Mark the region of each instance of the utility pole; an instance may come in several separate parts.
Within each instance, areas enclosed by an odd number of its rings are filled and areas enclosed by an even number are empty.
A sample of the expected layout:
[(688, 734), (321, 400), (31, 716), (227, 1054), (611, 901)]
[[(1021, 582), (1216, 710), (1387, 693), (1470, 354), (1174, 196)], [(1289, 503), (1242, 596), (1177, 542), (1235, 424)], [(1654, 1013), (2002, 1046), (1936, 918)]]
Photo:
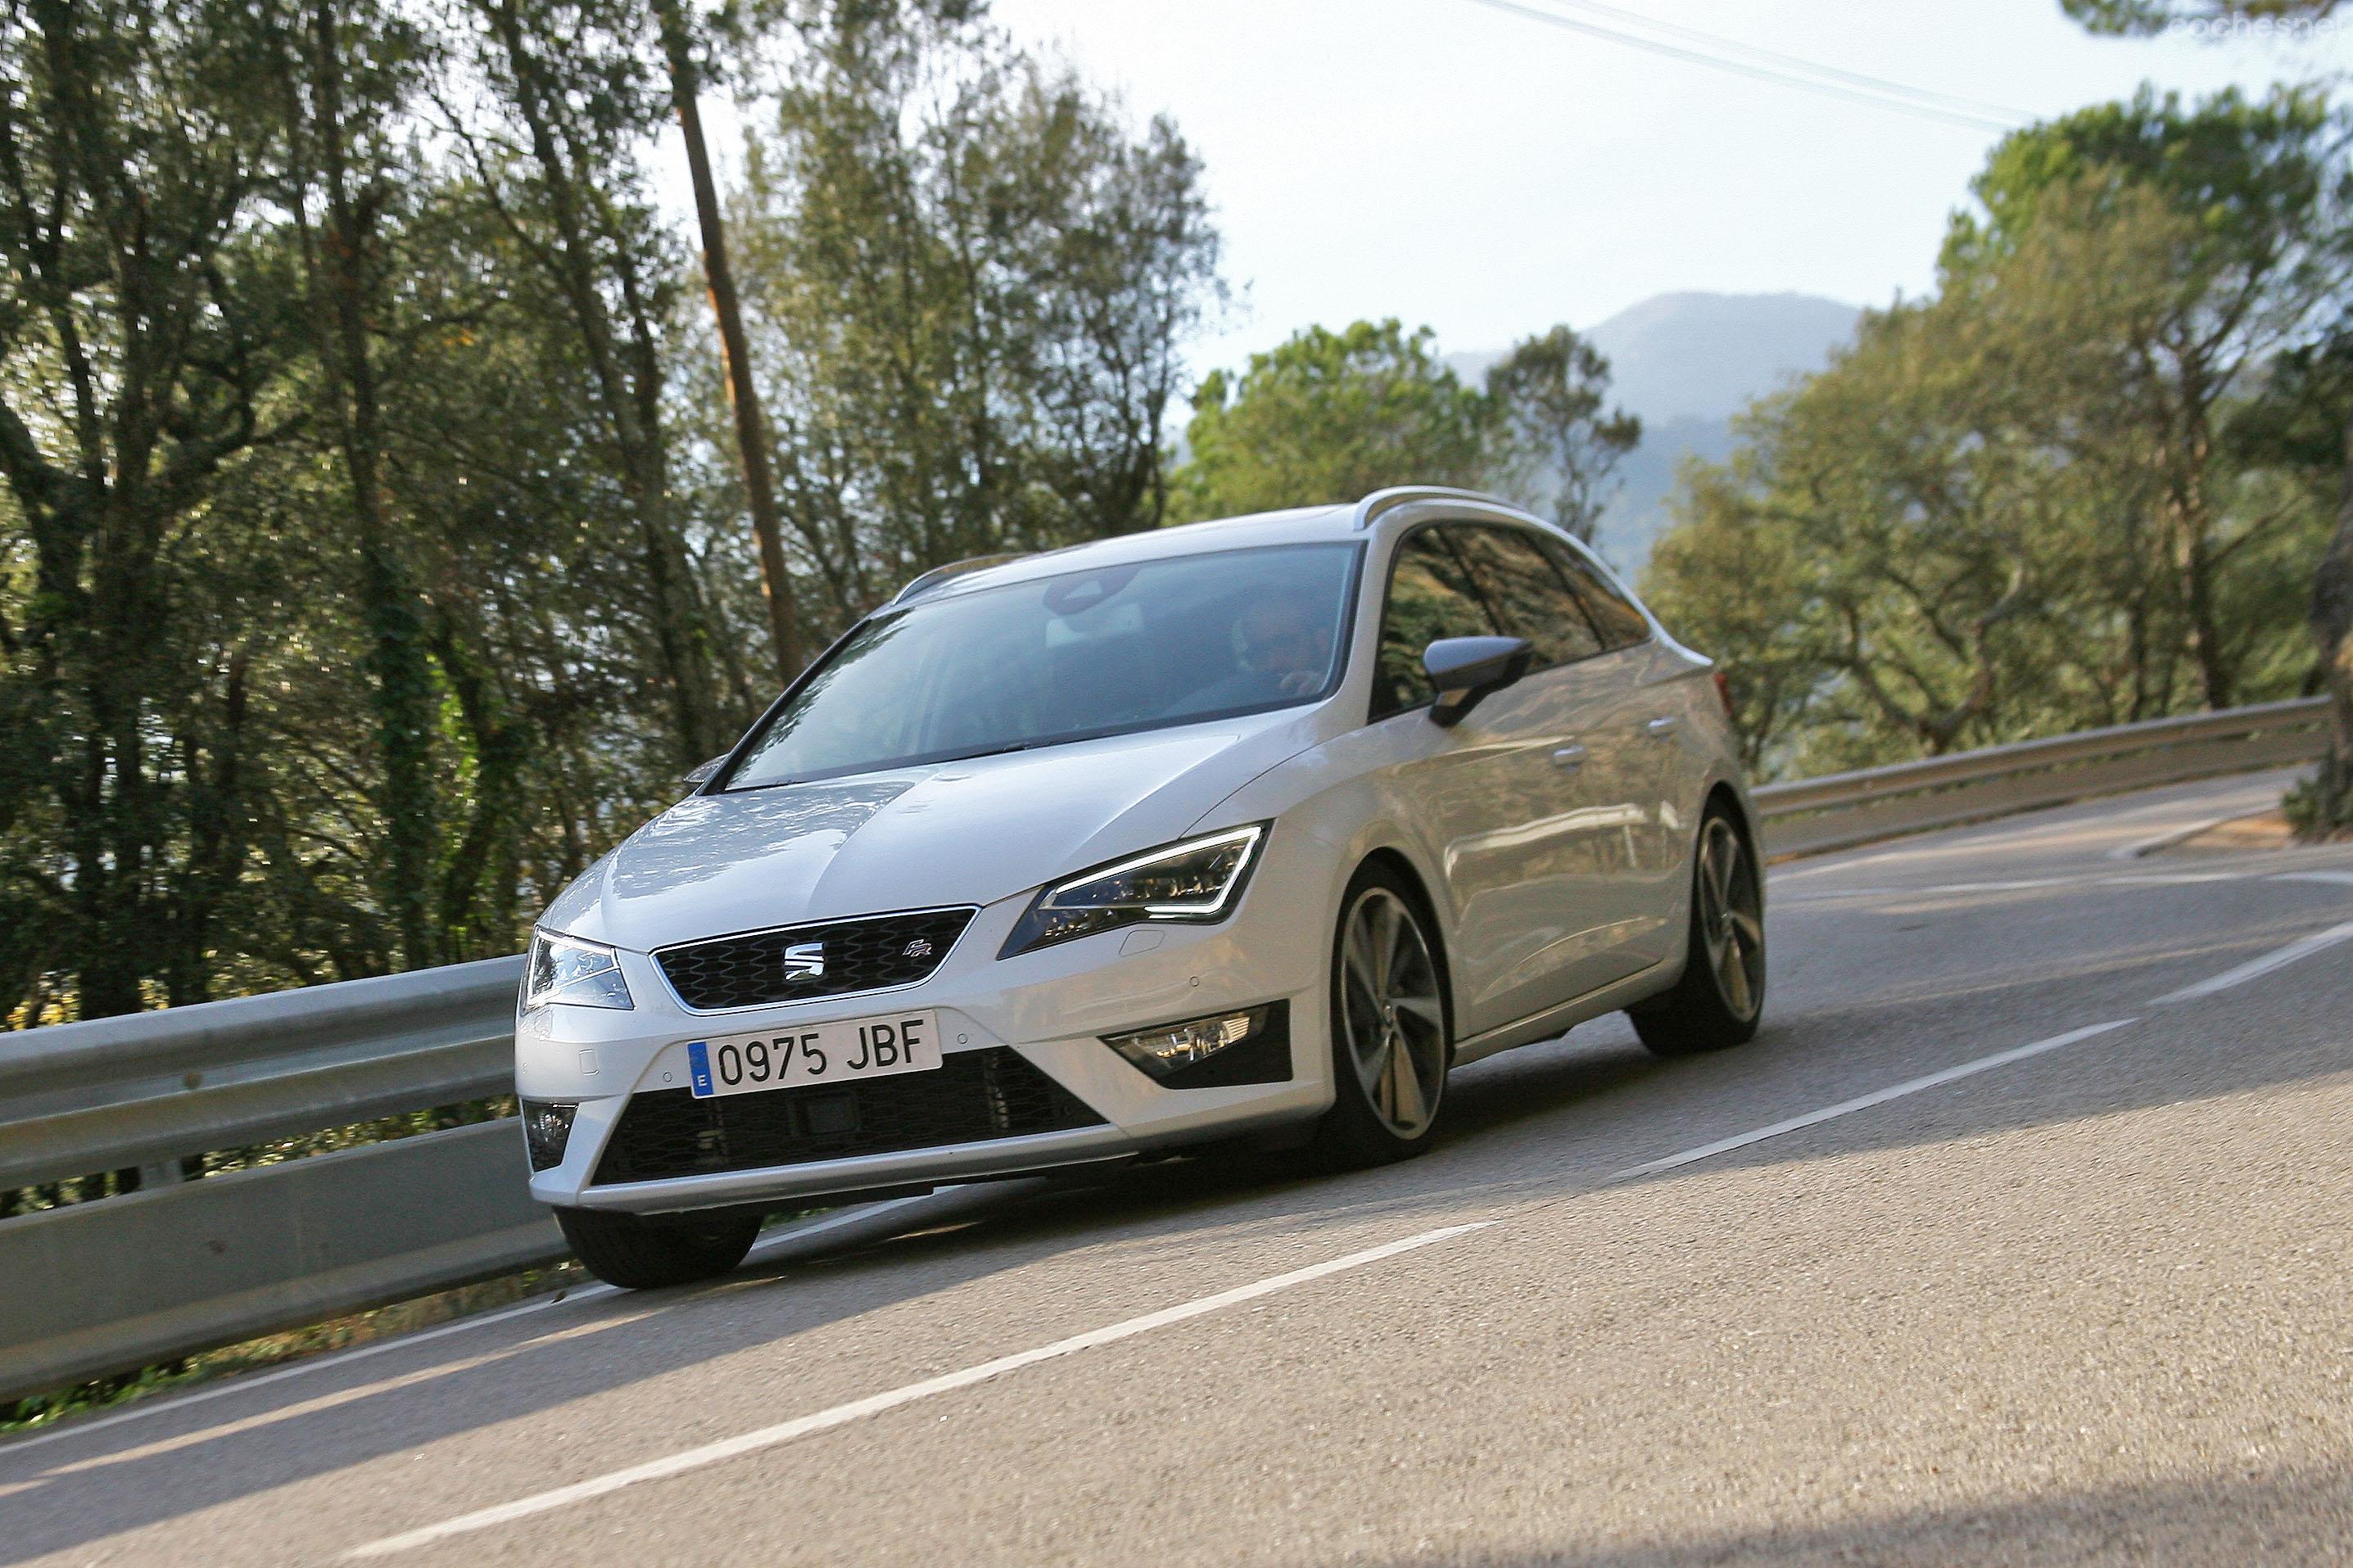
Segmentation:
[(768, 447), (725, 244), (715, 185), (698, 103), (699, 81), (681, 0), (652, 0), (667, 59), (673, 101), (683, 134), (699, 225), (707, 289), (718, 324), (737, 445), (757, 550), (771, 638), (780, 680), (789, 683), (801, 668), (796, 614), (784, 553)]

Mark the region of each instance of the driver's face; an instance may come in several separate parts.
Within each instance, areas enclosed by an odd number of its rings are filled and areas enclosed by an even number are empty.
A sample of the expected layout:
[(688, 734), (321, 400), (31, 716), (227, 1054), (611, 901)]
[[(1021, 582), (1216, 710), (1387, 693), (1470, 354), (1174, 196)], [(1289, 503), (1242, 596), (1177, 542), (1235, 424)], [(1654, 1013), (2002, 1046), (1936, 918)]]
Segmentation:
[(1254, 671), (1288, 676), (1321, 675), (1325, 659), (1322, 631), (1296, 602), (1282, 599), (1262, 600), (1244, 612), (1240, 624), (1244, 662)]

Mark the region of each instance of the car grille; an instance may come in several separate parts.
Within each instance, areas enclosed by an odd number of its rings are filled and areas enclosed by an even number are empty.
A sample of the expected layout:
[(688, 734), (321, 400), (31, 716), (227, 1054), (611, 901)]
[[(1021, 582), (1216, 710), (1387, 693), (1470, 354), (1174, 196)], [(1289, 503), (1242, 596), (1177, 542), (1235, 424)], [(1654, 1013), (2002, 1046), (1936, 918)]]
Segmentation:
[(697, 1100), (685, 1089), (640, 1092), (631, 1099), (599, 1160), (593, 1184), (646, 1181), (997, 1140), (1105, 1124), (1084, 1103), (1009, 1048), (991, 1047), (950, 1054), (937, 1069), (846, 1082)]
[[(966, 908), (882, 915), (803, 925), (694, 942), (658, 951), (656, 957), (671, 986), (688, 1008), (709, 1011), (835, 996), (917, 984), (936, 970), (976, 911)], [(806, 954), (812, 946), (821, 951), (822, 973), (794, 973), (788, 970), (787, 949)]]

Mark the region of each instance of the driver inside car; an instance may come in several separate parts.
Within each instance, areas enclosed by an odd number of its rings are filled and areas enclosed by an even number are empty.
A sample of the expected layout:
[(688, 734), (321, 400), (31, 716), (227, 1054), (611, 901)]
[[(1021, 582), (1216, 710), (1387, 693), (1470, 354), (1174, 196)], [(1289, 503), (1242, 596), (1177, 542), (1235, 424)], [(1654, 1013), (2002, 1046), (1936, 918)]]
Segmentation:
[(1328, 615), (1299, 595), (1263, 590), (1246, 601), (1229, 626), (1229, 640), (1237, 669), (1196, 697), (1204, 709), (1233, 709), (1282, 701), (1314, 693), (1329, 678), (1332, 650)]

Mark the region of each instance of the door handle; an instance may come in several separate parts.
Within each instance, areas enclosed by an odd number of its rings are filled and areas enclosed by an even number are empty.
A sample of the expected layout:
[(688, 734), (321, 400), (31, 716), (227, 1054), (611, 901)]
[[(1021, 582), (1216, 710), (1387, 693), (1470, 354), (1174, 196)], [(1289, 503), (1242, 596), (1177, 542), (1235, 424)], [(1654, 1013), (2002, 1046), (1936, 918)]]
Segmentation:
[(1582, 766), (1588, 756), (1588, 748), (1582, 744), (1573, 743), (1556, 749), (1551, 754), (1551, 761), (1555, 766), (1567, 770), (1574, 770)]
[(1645, 732), (1652, 738), (1664, 739), (1673, 734), (1680, 725), (1680, 720), (1677, 716), (1668, 715), (1651, 719), (1644, 726)]

